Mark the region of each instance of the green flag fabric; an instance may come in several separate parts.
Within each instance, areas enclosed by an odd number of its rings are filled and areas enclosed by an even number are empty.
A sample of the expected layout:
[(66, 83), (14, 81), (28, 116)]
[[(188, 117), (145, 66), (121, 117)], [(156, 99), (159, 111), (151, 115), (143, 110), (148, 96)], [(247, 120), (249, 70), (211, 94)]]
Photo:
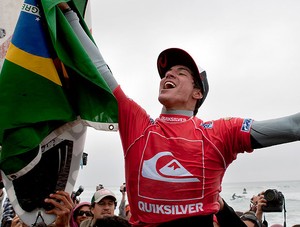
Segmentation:
[[(63, 0), (25, 0), (0, 74), (0, 146), (1, 144), (0, 168), (7, 175), (14, 174), (30, 164), (37, 155), (40, 144), (51, 132), (64, 130), (70, 122), (81, 120), (84, 125), (93, 127), (98, 130), (117, 130), (117, 101), (82, 46), (60, 9), (56, 5)], [(93, 40), (83, 18), (87, 0), (75, 0), (68, 2), (79, 15), (82, 25), (89, 37)]]

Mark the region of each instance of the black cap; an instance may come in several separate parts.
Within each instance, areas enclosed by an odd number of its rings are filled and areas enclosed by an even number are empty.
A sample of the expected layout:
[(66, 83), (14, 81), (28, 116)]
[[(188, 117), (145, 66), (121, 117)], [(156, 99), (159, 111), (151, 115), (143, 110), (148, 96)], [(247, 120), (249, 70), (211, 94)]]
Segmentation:
[(165, 73), (172, 67), (176, 65), (182, 65), (187, 67), (192, 71), (194, 78), (200, 86), (202, 91), (203, 97), (201, 100), (199, 100), (195, 108), (196, 114), (198, 109), (201, 106), (205, 99), (208, 93), (209, 89), (209, 87), (207, 79), (206, 72), (197, 66), (197, 65), (191, 56), (185, 51), (181, 49), (177, 48), (170, 48), (161, 52), (159, 56), (158, 55), (157, 65), (159, 74), (161, 78), (165, 77)]

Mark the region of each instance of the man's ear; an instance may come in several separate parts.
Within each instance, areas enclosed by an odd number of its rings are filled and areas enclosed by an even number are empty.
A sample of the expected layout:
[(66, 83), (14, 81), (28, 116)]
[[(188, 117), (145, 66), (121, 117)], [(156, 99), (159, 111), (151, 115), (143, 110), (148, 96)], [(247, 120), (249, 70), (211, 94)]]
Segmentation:
[(203, 97), (203, 95), (200, 89), (195, 89), (193, 93), (193, 98), (197, 99), (198, 100), (202, 99)]
[(93, 215), (94, 215), (94, 206), (90, 206), (90, 210)]

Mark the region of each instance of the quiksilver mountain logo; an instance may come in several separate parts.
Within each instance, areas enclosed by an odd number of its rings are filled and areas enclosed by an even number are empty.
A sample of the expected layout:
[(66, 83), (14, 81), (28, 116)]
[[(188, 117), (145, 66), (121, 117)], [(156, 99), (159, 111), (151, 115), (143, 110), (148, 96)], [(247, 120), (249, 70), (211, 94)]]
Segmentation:
[[(142, 176), (146, 178), (159, 181), (170, 182), (200, 182), (200, 180), (192, 175), (179, 161), (174, 158), (171, 152), (165, 151), (163, 152), (157, 153), (155, 156), (150, 159), (143, 162), (142, 171)], [(161, 158), (166, 156), (172, 156), (172, 159), (160, 168), (158, 170), (156, 167), (157, 161)]]

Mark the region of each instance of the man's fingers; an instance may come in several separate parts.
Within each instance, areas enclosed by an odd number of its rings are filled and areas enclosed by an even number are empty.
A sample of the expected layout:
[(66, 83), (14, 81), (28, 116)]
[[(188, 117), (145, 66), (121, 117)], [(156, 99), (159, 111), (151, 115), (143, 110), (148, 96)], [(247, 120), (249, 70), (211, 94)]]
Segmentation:
[(74, 204), (70, 196), (67, 192), (61, 191), (57, 191), (56, 193), (50, 194), (49, 198), (45, 199), (45, 202), (52, 204), (54, 207), (54, 209), (47, 211), (47, 213), (52, 214), (56, 214), (56, 215), (68, 213), (73, 209), (74, 205)]

